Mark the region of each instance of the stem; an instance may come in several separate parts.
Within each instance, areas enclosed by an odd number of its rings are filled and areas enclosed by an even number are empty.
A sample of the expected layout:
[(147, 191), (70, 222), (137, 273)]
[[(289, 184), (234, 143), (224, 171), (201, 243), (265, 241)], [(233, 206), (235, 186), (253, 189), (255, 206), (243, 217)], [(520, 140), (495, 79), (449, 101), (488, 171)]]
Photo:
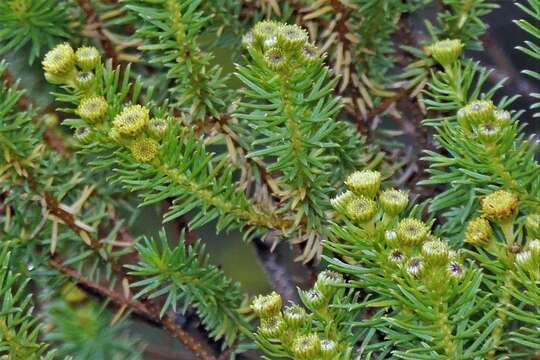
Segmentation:
[(511, 269), (506, 269), (502, 285), (501, 291), (501, 295), (498, 302), (497, 307), (497, 317), (499, 321), (493, 331), (491, 337), (493, 340), (493, 350), (488, 353), (486, 357), (487, 360), (491, 360), (495, 359), (497, 350), (499, 348), (502, 338), (504, 328), (506, 324), (507, 319), (506, 308), (508, 308), (511, 302), (511, 290), (513, 279)]
[(442, 301), (439, 301), (436, 311), (437, 323), (441, 332), (443, 336), (443, 346), (444, 352), (448, 359), (457, 359), (456, 354), (456, 348), (451, 328), (449, 324), (448, 316), (443, 305)]

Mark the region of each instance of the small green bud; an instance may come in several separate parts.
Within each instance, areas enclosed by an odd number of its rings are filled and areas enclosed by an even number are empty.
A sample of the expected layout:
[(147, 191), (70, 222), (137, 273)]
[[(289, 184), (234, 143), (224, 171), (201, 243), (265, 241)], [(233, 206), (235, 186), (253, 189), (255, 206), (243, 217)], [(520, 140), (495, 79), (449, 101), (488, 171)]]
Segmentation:
[(302, 62), (308, 65), (315, 63), (320, 59), (319, 52), (319, 51), (317, 47), (313, 45), (308, 43), (308, 44), (304, 45), (301, 50), (300, 52), (301, 60)]
[(398, 265), (402, 264), (405, 259), (405, 256), (401, 250), (397, 249), (393, 249), (390, 253), (388, 257), (389, 260), (394, 263)]
[(525, 250), (527, 251), (522, 251), (518, 253), (515, 259), (517, 265), (523, 269), (529, 272), (539, 271), (539, 263), (534, 261), (535, 260), (530, 250)]
[(329, 200), (332, 206), (332, 207), (338, 211), (342, 212), (346, 212), (346, 208), (350, 201), (354, 199), (355, 198), (354, 194), (350, 191), (346, 191)]
[(405, 267), (405, 270), (412, 276), (418, 276), (424, 269), (424, 263), (422, 259), (418, 257), (412, 257), (407, 263)]
[(412, 218), (407, 218), (400, 221), (398, 225), (396, 230), (397, 236), (400, 242), (405, 245), (418, 245), (422, 243), (425, 239), (428, 234), (429, 229), (425, 223), (419, 220)]
[(399, 190), (393, 189), (389, 189), (382, 192), (379, 197), (379, 202), (382, 209), (388, 214), (393, 215), (397, 215), (404, 211), (408, 204), (408, 197), (407, 193)]
[(306, 31), (297, 25), (281, 25), (278, 29), (277, 34), (279, 42), (285, 49), (298, 49), (300, 48), (308, 43), (308, 35)]
[(492, 229), (490, 223), (485, 218), (480, 217), (470, 221), (467, 226), (465, 233), (465, 237), (464, 241), (472, 245), (479, 246), (487, 244), (490, 240), (492, 236)]
[(486, 123), (492, 123), (494, 120), (494, 112), (495, 108), (492, 101), (486, 100), (478, 100), (472, 102), (458, 111), (457, 116), (458, 121), (461, 126), (477, 126)]
[(100, 52), (94, 47), (81, 47), (76, 50), (75, 56), (77, 65), (84, 71), (89, 71), (94, 70), (97, 65), (101, 60)]
[(273, 21), (261, 21), (254, 26), (252, 30), (253, 37), (262, 44), (263, 44), (265, 40), (272, 37), (277, 35), (279, 24)]
[(381, 175), (378, 171), (364, 170), (362, 171), (357, 171), (351, 174), (345, 181), (345, 183), (350, 190), (359, 195), (363, 195), (373, 199), (378, 192), (380, 188), (381, 180)]
[(90, 124), (94, 124), (101, 120), (107, 114), (108, 108), (108, 104), (104, 97), (100, 96), (93, 96), (86, 98), (82, 99), (79, 105), (76, 110), (76, 113), (85, 121)]
[(503, 190), (499, 190), (483, 198), (481, 202), (482, 212), (488, 219), (495, 221), (504, 222), (512, 218), (516, 213), (518, 206), (518, 199), (513, 193)]
[(87, 90), (92, 88), (95, 83), (95, 75), (91, 72), (79, 72), (76, 77), (75, 80), (75, 84), (79, 90)]
[(310, 334), (308, 335), (300, 336), (295, 339), (293, 343), (292, 350), (295, 356), (295, 359), (303, 359), (308, 360), (317, 359), (320, 354), (320, 341), (317, 334)]
[(508, 126), (511, 122), (512, 121), (510, 112), (504, 110), (496, 109), (494, 112), (494, 116), (495, 122), (499, 127), (504, 128)]
[(464, 274), (463, 266), (459, 263), (454, 261), (452, 261), (448, 264), (447, 268), (447, 272), (450, 279), (456, 280), (460, 280), (463, 278)]
[(81, 128), (78, 128), (75, 133), (75, 137), (80, 143), (85, 144), (89, 143), (91, 133), (89, 129), (85, 127)]
[(263, 318), (269, 318), (277, 316), (280, 313), (282, 305), (282, 300), (280, 295), (273, 291), (270, 295), (260, 295), (255, 297), (251, 305), (251, 308), (258, 317)]
[(490, 144), (497, 142), (497, 141), (500, 137), (502, 131), (500, 127), (496, 125), (491, 124), (487, 123), (489, 124), (484, 124), (479, 126), (477, 130), (478, 137), (485, 143)]
[(461, 54), (464, 44), (458, 39), (445, 39), (447, 40), (438, 41), (430, 46), (431, 53), (433, 57), (437, 62), (443, 66), (447, 66), (452, 64), (458, 59)]
[(308, 316), (304, 308), (296, 304), (284, 308), (283, 315), (284, 320), (288, 327), (293, 328), (298, 328), (303, 327), (307, 320), (308, 320)]
[(72, 48), (69, 44), (66, 43), (58, 45), (46, 54), (42, 63), (45, 72), (53, 75), (60, 76), (65, 75), (70, 72), (74, 69), (75, 60), (75, 56), (74, 52)]
[(124, 108), (121, 113), (116, 116), (113, 122), (113, 127), (117, 130), (119, 134), (126, 135), (135, 135), (141, 132), (147, 125), (149, 121), (149, 111), (146, 107), (139, 105), (129, 105)]
[(135, 160), (142, 163), (146, 163), (151, 161), (158, 155), (159, 149), (159, 145), (154, 139), (143, 137), (135, 139), (129, 146), (132, 155)]
[(314, 309), (319, 309), (324, 306), (327, 302), (327, 299), (324, 295), (319, 289), (315, 288), (305, 292), (305, 296), (306, 306), (307, 306)]
[(337, 286), (345, 282), (343, 276), (339, 273), (329, 270), (325, 270), (318, 274), (316, 283), (316, 287), (327, 297), (331, 296), (335, 291)]
[(525, 227), (527, 231), (528, 236), (533, 238), (540, 237), (540, 214), (530, 214), (526, 216), (525, 221)]
[(335, 357), (338, 353), (339, 352), (338, 345), (335, 341), (327, 339), (324, 339), (320, 341), (320, 351), (321, 359), (324, 360), (330, 360), (335, 359)]
[(346, 211), (347, 215), (354, 221), (361, 223), (371, 220), (377, 211), (377, 206), (376, 202), (364, 196), (360, 196), (352, 199), (347, 206)]
[(284, 53), (278, 48), (271, 48), (265, 53), (264, 58), (266, 63), (269, 68), (275, 71), (277, 71), (281, 70), (285, 67), (287, 62)]
[(540, 263), (540, 240), (535, 239), (529, 242), (528, 248), (531, 253), (532, 256), (535, 261), (535, 262)]
[(436, 240), (432, 241), (428, 241), (423, 244), (421, 252), (423, 257), (428, 264), (437, 265), (442, 265), (447, 263), (449, 258), (449, 252), (448, 245), (444, 242), (440, 240)]
[(160, 140), (164, 136), (167, 131), (169, 126), (167, 121), (163, 119), (159, 118), (154, 118), (149, 121), (148, 126), (148, 130), (151, 136), (157, 140)]
[(390, 245), (395, 245), (397, 240), (398, 240), (397, 234), (395, 230), (386, 230), (384, 236), (384, 240)]
[(274, 316), (276, 317), (266, 318), (262, 319), (260, 325), (258, 329), (258, 333), (268, 338), (276, 338), (282, 335), (286, 328), (285, 322), (283, 320), (280, 316)]

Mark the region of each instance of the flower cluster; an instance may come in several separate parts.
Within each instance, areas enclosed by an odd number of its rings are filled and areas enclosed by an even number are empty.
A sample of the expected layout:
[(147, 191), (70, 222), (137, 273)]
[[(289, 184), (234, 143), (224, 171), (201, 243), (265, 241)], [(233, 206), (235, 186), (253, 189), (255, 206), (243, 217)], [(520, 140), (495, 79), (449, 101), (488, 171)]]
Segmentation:
[(429, 284), (439, 284), (462, 278), (464, 270), (457, 254), (448, 248), (447, 243), (437, 238), (430, 233), (430, 227), (421, 220), (411, 217), (399, 218), (408, 206), (408, 195), (404, 192), (394, 189), (381, 190), (381, 175), (378, 171), (365, 170), (352, 173), (345, 181), (348, 190), (334, 198), (331, 202), (336, 210), (365, 232), (365, 240), (384, 257), (391, 268), (414, 277)]
[(103, 90), (96, 87), (96, 76), (98, 67), (101, 67), (101, 57), (99, 51), (93, 47), (82, 47), (74, 51), (69, 44), (60, 44), (46, 54), (42, 64), (45, 71), (46, 78), (49, 82), (73, 87), (76, 91), (78, 104), (75, 113), (84, 121), (85, 125), (77, 128), (76, 137), (82, 143), (88, 143), (92, 138), (94, 131), (103, 131), (115, 142), (129, 149), (134, 159), (138, 162), (144, 163), (152, 161), (159, 152), (159, 142), (169, 128), (169, 124), (166, 120), (159, 118), (150, 118), (150, 111), (147, 107), (140, 105), (125, 105), (117, 114), (103, 95)]
[(461, 108), (457, 113), (457, 122), (467, 135), (479, 140), (486, 144), (494, 144), (499, 140), (504, 137), (505, 133), (511, 128), (512, 122), (511, 114), (507, 111), (495, 107), (492, 101), (488, 100), (476, 100)]
[(269, 69), (283, 74), (287, 74), (296, 69), (311, 65), (316, 63), (322, 59), (317, 48), (309, 42), (309, 38), (307, 32), (297, 25), (289, 25), (271, 21), (263, 21), (255, 25), (252, 31), (245, 35), (243, 39), (243, 44), (250, 52), (255, 59), (266, 65)]
[(334, 359), (346, 349), (346, 345), (340, 340), (338, 334), (328, 331), (327, 326), (334, 326), (330, 320), (326, 324), (320, 320), (323, 313), (325, 318), (329, 317), (328, 309), (331, 304), (333, 298), (340, 287), (345, 281), (339, 273), (327, 270), (320, 273), (313, 289), (300, 292), (300, 296), (310, 313), (303, 307), (297, 304), (292, 304), (282, 308), (282, 298), (275, 292), (265, 296), (258, 296), (252, 301), (251, 309), (261, 319), (256, 335), (259, 343), (266, 347), (271, 351), (293, 359)]

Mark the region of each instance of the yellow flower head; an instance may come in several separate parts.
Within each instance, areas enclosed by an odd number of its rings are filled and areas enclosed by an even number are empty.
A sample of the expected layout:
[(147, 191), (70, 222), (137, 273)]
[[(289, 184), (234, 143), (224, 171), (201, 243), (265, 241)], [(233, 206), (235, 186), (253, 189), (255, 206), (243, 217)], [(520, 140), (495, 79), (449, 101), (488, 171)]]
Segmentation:
[(393, 189), (389, 189), (382, 192), (379, 197), (379, 202), (383, 210), (387, 213), (392, 215), (396, 215), (401, 213), (407, 207), (408, 203), (408, 197), (407, 193), (399, 190)]
[(418, 245), (422, 243), (425, 239), (428, 234), (429, 230), (428, 226), (423, 222), (419, 220), (412, 218), (408, 218), (401, 220), (397, 227), (396, 232), (398, 238), (400, 242), (406, 245)]
[(84, 71), (92, 71), (101, 60), (100, 54), (98, 50), (94, 47), (82, 47), (76, 50), (75, 56), (77, 65)]
[(431, 53), (434, 59), (439, 63), (444, 66), (450, 65), (458, 59), (462, 51), (464, 44), (458, 39), (446, 39), (435, 43), (430, 47)]
[(135, 135), (141, 132), (147, 125), (149, 121), (149, 111), (146, 107), (139, 105), (129, 105), (124, 108), (121, 113), (116, 116), (113, 122), (113, 125), (117, 132), (122, 135)]
[(363, 195), (372, 198), (378, 193), (380, 187), (381, 181), (381, 175), (378, 171), (364, 170), (362, 171), (357, 171), (351, 174), (345, 181), (345, 183), (350, 190), (355, 193), (359, 195)]
[(482, 210), (483, 214), (489, 219), (495, 221), (504, 221), (509, 219), (514, 216), (518, 206), (518, 200), (516, 196), (512, 193), (504, 190), (500, 190), (493, 193), (483, 198), (481, 202)]
[(54, 75), (63, 75), (71, 71), (74, 67), (75, 60), (75, 56), (74, 51), (70, 45), (66, 43), (60, 44), (46, 54), (42, 63), (45, 72)]
[(106, 100), (101, 96), (93, 96), (91, 97), (82, 99), (76, 111), (76, 112), (82, 119), (91, 124), (93, 124), (102, 119), (106, 115), (108, 108), (108, 104)]
[(251, 307), (255, 314), (261, 318), (268, 318), (273, 317), (279, 314), (281, 310), (282, 304), (282, 300), (280, 295), (273, 291), (270, 295), (260, 295), (254, 298)]
[(479, 246), (487, 243), (491, 239), (492, 233), (492, 229), (490, 223), (485, 219), (480, 217), (470, 221), (466, 228), (465, 237), (465, 242), (470, 244)]
[(149, 162), (154, 159), (157, 155), (159, 151), (158, 146), (159, 144), (154, 140), (150, 138), (140, 138), (135, 140), (131, 143), (130, 148), (132, 155), (136, 161), (143, 163)]
[(313, 359), (317, 358), (320, 354), (320, 340), (317, 334), (310, 334), (297, 337), (293, 343), (292, 349), (295, 356), (299, 359)]

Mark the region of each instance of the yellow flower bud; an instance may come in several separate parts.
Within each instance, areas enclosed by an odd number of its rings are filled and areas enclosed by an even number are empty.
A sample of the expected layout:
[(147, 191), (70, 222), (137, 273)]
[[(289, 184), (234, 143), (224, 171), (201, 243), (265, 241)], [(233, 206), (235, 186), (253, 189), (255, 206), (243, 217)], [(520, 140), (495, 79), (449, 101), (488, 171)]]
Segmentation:
[(74, 69), (75, 57), (74, 51), (70, 45), (66, 43), (60, 44), (46, 54), (42, 63), (45, 72), (50, 74), (59, 76), (64, 75), (70, 72)]
[(345, 212), (347, 206), (350, 202), (352, 200), (355, 198), (354, 194), (350, 191), (346, 191), (329, 200), (334, 209), (339, 210), (337, 211)]
[(405, 256), (402, 251), (398, 249), (395, 249), (391, 251), (388, 257), (389, 260), (397, 265), (399, 265), (405, 260)]
[(148, 128), (148, 130), (151, 136), (157, 140), (160, 140), (164, 136), (167, 131), (169, 127), (168, 123), (166, 120), (159, 118), (154, 118), (149, 121)]
[(305, 292), (305, 302), (306, 306), (307, 306), (314, 309), (319, 309), (327, 303), (327, 299), (325, 296), (319, 289), (315, 288)]
[(540, 214), (530, 214), (526, 216), (525, 221), (525, 227), (527, 231), (527, 236), (535, 238), (540, 237)]
[(76, 130), (75, 137), (79, 142), (83, 144), (87, 144), (90, 140), (90, 137), (91, 133), (89, 129), (85, 127), (83, 128), (79, 128)]
[(306, 31), (297, 25), (282, 25), (278, 27), (277, 34), (280, 46), (286, 49), (298, 49), (307, 44), (308, 42), (308, 35)]
[(335, 359), (335, 357), (338, 353), (339, 352), (338, 345), (335, 341), (327, 339), (324, 339), (320, 341), (320, 353), (322, 360), (330, 360)]
[(464, 241), (472, 245), (479, 246), (486, 244), (490, 241), (492, 234), (492, 229), (490, 223), (485, 219), (480, 217), (470, 221), (467, 226), (465, 233), (465, 237)]
[(129, 105), (124, 108), (121, 113), (116, 116), (113, 122), (113, 127), (117, 130), (119, 134), (126, 135), (135, 135), (141, 132), (147, 125), (149, 121), (149, 111), (146, 107), (139, 105)]
[(540, 264), (540, 240), (534, 239), (528, 244), (528, 248), (535, 262)]
[(336, 290), (338, 285), (345, 283), (343, 276), (335, 271), (325, 270), (318, 274), (316, 283), (316, 287), (327, 297), (331, 296)]
[(440, 64), (444, 66), (450, 65), (458, 59), (461, 54), (464, 44), (458, 39), (445, 39), (447, 40), (438, 41), (430, 46), (431, 53), (434, 59)]
[(500, 190), (493, 193), (483, 198), (481, 202), (482, 210), (483, 214), (489, 219), (495, 221), (503, 222), (512, 218), (515, 214), (517, 210), (518, 204), (518, 200), (516, 196), (512, 193), (504, 190)]
[(377, 211), (377, 206), (376, 202), (364, 196), (360, 196), (352, 199), (347, 206), (346, 209), (347, 216), (354, 221), (362, 223), (371, 220)]
[(260, 295), (254, 298), (252, 302), (251, 307), (255, 314), (261, 318), (269, 318), (277, 316), (280, 313), (282, 305), (282, 300), (280, 295), (273, 291), (270, 295)]
[(495, 120), (494, 116), (494, 112), (495, 108), (492, 101), (488, 100), (478, 100), (473, 102), (462, 108), (458, 111), (457, 118), (460, 125), (466, 127), (475, 126), (487, 123), (491, 123)]
[(351, 174), (345, 181), (345, 183), (350, 190), (359, 195), (363, 195), (373, 199), (378, 192), (380, 187), (381, 181), (381, 175), (378, 171), (364, 170), (362, 171), (357, 171)]
[(107, 113), (108, 108), (108, 104), (106, 100), (101, 96), (93, 96), (86, 98), (82, 99), (78, 107), (77, 108), (76, 113), (84, 120), (90, 124), (93, 124), (104, 118)]
[(132, 155), (135, 160), (139, 162), (144, 163), (152, 161), (157, 155), (159, 151), (159, 145), (154, 139), (144, 137), (136, 139), (131, 143), (129, 147)]
[(91, 72), (81, 72), (79, 73), (78, 73), (75, 79), (75, 85), (81, 90), (87, 90), (91, 88), (92, 88), (95, 83), (95, 75)]
[(422, 243), (425, 239), (428, 234), (429, 230), (426, 224), (419, 220), (412, 218), (408, 218), (400, 221), (396, 229), (396, 233), (399, 240), (401, 244), (408, 245), (418, 245)]
[(315, 46), (311, 44), (307, 43), (301, 48), (300, 53), (300, 58), (302, 62), (308, 65), (315, 63), (320, 59), (319, 53), (319, 49)]
[(296, 304), (294, 304), (284, 309), (283, 313), (283, 317), (285, 322), (289, 327), (294, 328), (299, 328), (303, 326), (306, 322), (308, 320), (308, 316), (304, 308)]
[(390, 189), (382, 192), (379, 197), (379, 202), (383, 210), (388, 214), (393, 215), (397, 215), (404, 211), (408, 204), (408, 197), (407, 193), (399, 190), (394, 189)]
[(94, 69), (101, 60), (100, 52), (94, 47), (82, 47), (76, 50), (75, 56), (77, 65), (84, 71), (90, 71)]
[(262, 21), (253, 26), (252, 33), (255, 39), (261, 43), (262, 43), (269, 38), (277, 35), (279, 24), (273, 21)]
[(424, 243), (421, 250), (422, 255), (426, 262), (426, 263), (434, 265), (442, 265), (447, 263), (449, 258), (449, 252), (448, 245), (444, 242), (440, 240), (429, 241)]
[(282, 69), (286, 66), (286, 59), (284, 54), (280, 49), (276, 48), (272, 48), (267, 51), (264, 56), (265, 61), (269, 68), (275, 71), (278, 71)]
[(500, 127), (496, 125), (492, 124), (483, 124), (478, 127), (477, 132), (479, 138), (485, 143), (489, 144), (496, 143), (499, 138), (500, 138), (502, 131)]
[(271, 338), (276, 338), (283, 334), (286, 328), (285, 324), (283, 320), (280, 316), (274, 316), (276, 317), (262, 319), (261, 323), (258, 329), (258, 333), (266, 337)]
[(308, 335), (300, 336), (295, 339), (294, 340), (292, 348), (295, 359), (302, 359), (309, 360), (316, 359), (320, 354), (320, 341), (317, 334), (310, 334)]
[(510, 124), (512, 120), (511, 121), (511, 116), (510, 112), (504, 110), (496, 109), (494, 113), (495, 122), (499, 127), (504, 128)]

